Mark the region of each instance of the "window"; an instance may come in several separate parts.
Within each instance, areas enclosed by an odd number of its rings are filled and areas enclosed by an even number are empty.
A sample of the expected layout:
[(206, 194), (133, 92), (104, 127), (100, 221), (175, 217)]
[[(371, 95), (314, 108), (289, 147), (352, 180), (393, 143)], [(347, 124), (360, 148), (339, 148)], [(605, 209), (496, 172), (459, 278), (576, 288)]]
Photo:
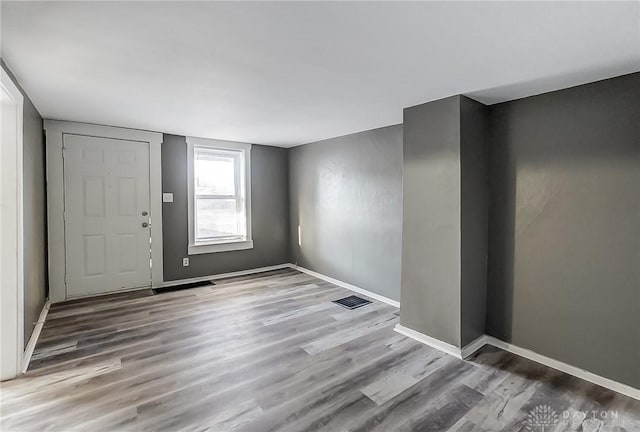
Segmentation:
[(188, 173), (189, 243), (188, 254), (195, 254), (226, 251), (252, 248), (250, 212), (250, 144), (237, 143), (188, 137)]

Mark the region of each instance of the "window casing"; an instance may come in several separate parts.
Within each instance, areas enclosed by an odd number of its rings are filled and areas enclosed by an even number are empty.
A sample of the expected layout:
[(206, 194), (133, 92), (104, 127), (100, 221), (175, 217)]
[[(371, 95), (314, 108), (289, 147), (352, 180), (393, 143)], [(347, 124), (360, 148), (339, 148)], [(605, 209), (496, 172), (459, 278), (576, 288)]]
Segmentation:
[(251, 237), (250, 144), (187, 137), (188, 157), (188, 181), (189, 255), (196, 254), (248, 249), (254, 247)]

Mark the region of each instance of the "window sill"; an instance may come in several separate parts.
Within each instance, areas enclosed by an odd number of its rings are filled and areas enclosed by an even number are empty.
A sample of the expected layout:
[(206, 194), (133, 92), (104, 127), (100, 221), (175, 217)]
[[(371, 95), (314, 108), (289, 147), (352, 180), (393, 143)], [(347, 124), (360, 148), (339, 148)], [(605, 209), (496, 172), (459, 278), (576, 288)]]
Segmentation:
[(242, 241), (237, 241), (222, 243), (204, 244), (188, 245), (188, 255), (204, 254), (211, 253), (233, 251), (240, 250), (253, 249), (253, 240), (244, 240)]

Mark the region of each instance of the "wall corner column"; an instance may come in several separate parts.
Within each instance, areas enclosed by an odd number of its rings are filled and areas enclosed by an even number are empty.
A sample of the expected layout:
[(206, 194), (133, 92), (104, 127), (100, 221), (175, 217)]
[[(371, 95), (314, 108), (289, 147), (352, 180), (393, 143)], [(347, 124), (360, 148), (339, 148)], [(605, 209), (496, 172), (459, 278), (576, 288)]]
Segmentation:
[(403, 168), (403, 221), (401, 311), (400, 322), (402, 326), (460, 349), (483, 334), (485, 323), (488, 211), (487, 133), (488, 110), (486, 106), (466, 97), (459, 95), (404, 109)]

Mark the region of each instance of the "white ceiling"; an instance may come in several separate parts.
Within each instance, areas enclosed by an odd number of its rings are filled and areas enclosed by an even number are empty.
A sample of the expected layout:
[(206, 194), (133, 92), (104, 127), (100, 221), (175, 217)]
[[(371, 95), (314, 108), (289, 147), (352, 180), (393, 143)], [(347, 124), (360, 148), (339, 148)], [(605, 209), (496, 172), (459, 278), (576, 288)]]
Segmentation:
[(640, 70), (640, 2), (426, 2), (276, 3), (70, 2), (2, 2), (1, 54), (44, 117), (287, 147), (402, 122), (402, 108), (456, 94), (466, 94), (488, 104), (508, 100)]

